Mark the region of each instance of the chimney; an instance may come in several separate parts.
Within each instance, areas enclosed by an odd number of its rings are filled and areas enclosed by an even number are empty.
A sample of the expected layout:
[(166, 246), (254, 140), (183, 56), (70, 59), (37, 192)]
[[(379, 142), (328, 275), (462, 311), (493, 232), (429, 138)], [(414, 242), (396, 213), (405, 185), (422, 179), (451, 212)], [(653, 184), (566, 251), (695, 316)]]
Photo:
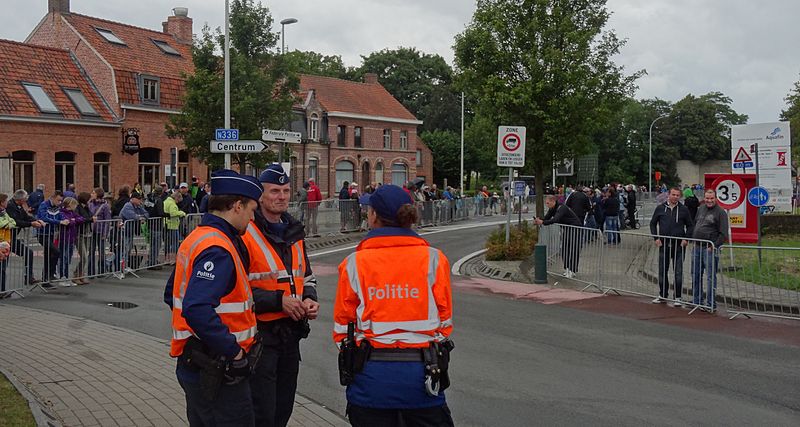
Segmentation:
[(182, 7), (173, 8), (174, 16), (169, 16), (167, 21), (162, 23), (164, 33), (172, 35), (176, 38), (179, 43), (190, 44), (192, 43), (193, 31), (193, 20), (188, 17), (188, 8)]
[(368, 84), (378, 84), (378, 78), (377, 74), (373, 73), (365, 73), (364, 76), (364, 82)]
[(70, 14), (70, 0), (48, 0), (48, 13), (55, 13)]

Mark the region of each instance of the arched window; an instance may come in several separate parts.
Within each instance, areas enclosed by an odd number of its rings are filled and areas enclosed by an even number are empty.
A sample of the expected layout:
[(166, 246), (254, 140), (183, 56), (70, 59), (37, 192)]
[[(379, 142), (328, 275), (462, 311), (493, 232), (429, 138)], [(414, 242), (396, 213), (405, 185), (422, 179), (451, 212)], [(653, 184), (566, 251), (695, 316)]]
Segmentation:
[(310, 139), (314, 141), (318, 141), (319, 135), (319, 120), (318, 115), (315, 113), (310, 116), (310, 124), (309, 128), (310, 130), (309, 135)]
[(75, 153), (62, 151), (62, 152), (55, 152), (55, 190), (63, 190), (67, 189), (68, 184), (75, 184), (75, 159), (76, 155)]
[(106, 191), (110, 191), (110, 153), (94, 153), (93, 158), (94, 172), (93, 187), (95, 188), (99, 187)]
[(380, 162), (376, 164), (375, 169), (375, 182), (378, 184), (382, 184), (384, 181), (384, 167), (382, 162)]
[(161, 150), (156, 148), (143, 148), (138, 152), (139, 160), (139, 182), (146, 193), (149, 193), (154, 185), (159, 185), (161, 162)]
[(21, 150), (12, 152), (13, 174), (13, 189), (23, 189), (30, 193), (34, 190), (35, 170), (35, 154), (33, 151)]
[(402, 163), (393, 163), (392, 166), (392, 184), (404, 187), (408, 180), (408, 170), (406, 165)]
[(336, 188), (337, 190), (340, 189), (344, 181), (353, 182), (354, 178), (354, 164), (349, 161), (344, 160), (336, 163), (335, 166)]

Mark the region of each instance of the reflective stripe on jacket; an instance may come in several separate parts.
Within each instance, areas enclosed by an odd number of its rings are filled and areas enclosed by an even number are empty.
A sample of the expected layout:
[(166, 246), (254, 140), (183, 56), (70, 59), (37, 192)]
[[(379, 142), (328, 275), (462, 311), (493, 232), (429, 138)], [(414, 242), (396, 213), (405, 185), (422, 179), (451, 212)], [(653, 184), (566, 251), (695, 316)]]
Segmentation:
[[(252, 220), (242, 238), (248, 250), (250, 257), (249, 283), (252, 287), (272, 291), (282, 290), (285, 296), (293, 295), (299, 298), (303, 296), (305, 269), (303, 263), (305, 259), (303, 241), (298, 241), (292, 245), (292, 262), (291, 271), (287, 271), (282, 259)], [(266, 322), (289, 317), (285, 312), (278, 311), (257, 314), (258, 321)], [(295, 293), (291, 291), (290, 283), (293, 279), (295, 287)]]
[(354, 253), (347, 257), (339, 266), (339, 280), (334, 310), (334, 323), (333, 339), (338, 344), (345, 338), (348, 322), (356, 322), (356, 340), (367, 339), (375, 348), (416, 348), (425, 347), (432, 341), (440, 341), (451, 334), (452, 328), (452, 302), (449, 261), (440, 250), (430, 247), (423, 238), (409, 236), (370, 237), (362, 242)]
[(247, 352), (253, 342), (256, 331), (256, 321), (253, 309), (253, 302), (252, 293), (247, 280), (247, 274), (238, 253), (230, 239), (221, 232), (212, 227), (206, 226), (199, 226), (186, 237), (178, 251), (173, 286), (173, 298), (172, 323), (173, 335), (170, 352), (171, 356), (176, 357), (181, 355), (186, 342), (194, 333), (188, 325), (182, 314), (182, 304), (193, 269), (193, 262), (203, 251), (213, 246), (219, 246), (230, 253), (236, 265), (236, 283), (233, 290), (222, 298), (219, 305), (214, 309), (221, 320), (235, 337), (240, 346)]

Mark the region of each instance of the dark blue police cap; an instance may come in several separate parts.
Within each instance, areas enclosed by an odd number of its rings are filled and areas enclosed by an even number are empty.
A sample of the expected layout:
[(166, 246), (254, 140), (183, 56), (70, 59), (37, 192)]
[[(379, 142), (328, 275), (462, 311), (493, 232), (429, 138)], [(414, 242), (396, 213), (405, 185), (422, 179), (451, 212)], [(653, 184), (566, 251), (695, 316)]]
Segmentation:
[(369, 205), (380, 217), (394, 221), (397, 221), (397, 213), (401, 206), (405, 204), (414, 204), (408, 193), (399, 186), (388, 184), (380, 186), (377, 190), (370, 195), (365, 204)]
[(279, 185), (288, 185), (290, 182), (289, 177), (286, 173), (283, 168), (280, 164), (272, 164), (260, 174), (259, 179), (260, 183), (269, 183)]
[(243, 175), (231, 170), (223, 169), (212, 173), (211, 177), (212, 195), (237, 195), (246, 197), (258, 201), (263, 193), (263, 188), (256, 178), (251, 176)]

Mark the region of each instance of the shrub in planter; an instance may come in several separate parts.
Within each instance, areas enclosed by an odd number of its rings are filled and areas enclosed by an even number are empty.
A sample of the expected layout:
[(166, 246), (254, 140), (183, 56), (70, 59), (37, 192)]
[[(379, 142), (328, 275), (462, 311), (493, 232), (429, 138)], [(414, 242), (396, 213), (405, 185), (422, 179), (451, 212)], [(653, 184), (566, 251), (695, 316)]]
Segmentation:
[(521, 225), (511, 225), (509, 244), (505, 244), (505, 225), (501, 225), (489, 235), (486, 245), (486, 259), (492, 261), (502, 261), (523, 260), (529, 257), (533, 252), (534, 246), (538, 240), (538, 228), (524, 220)]

